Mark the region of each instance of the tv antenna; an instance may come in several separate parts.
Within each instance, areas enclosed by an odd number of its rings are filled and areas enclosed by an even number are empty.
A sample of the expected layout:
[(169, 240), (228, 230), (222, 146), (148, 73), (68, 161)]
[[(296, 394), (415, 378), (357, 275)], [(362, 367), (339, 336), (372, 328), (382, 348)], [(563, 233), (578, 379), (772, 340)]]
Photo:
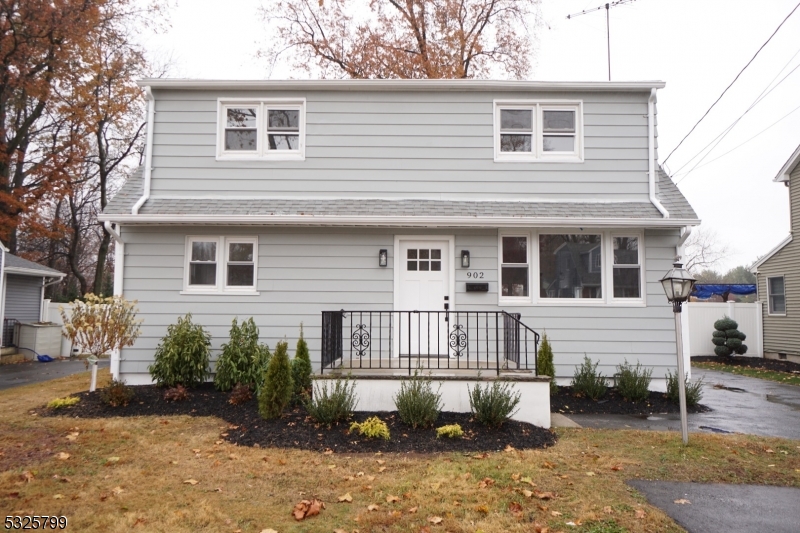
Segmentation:
[(601, 6), (569, 15), (565, 18), (570, 19), (604, 9), (606, 10), (607, 28), (607, 39), (608, 61), (608, 78), (611, 82), (611, 66), (610, 43), (610, 27), (609, 12), (610, 8), (631, 3), (636, 0), (619, 0), (607, 3)]

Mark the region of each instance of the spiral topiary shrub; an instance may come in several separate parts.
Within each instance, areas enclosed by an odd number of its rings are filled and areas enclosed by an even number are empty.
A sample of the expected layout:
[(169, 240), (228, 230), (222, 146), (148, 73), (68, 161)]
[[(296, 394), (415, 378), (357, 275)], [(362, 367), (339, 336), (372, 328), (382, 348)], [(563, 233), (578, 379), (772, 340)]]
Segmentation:
[(746, 338), (746, 335), (738, 330), (738, 323), (726, 316), (714, 323), (715, 330), (712, 334), (712, 342), (715, 346), (714, 352), (717, 356), (724, 357), (730, 357), (735, 354), (742, 355), (746, 353), (748, 348), (743, 342)]

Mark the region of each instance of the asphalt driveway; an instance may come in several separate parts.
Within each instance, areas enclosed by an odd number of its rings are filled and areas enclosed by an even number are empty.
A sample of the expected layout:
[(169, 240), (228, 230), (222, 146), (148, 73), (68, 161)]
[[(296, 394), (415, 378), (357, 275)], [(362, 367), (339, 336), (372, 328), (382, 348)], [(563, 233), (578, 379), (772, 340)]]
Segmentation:
[[(66, 359), (64, 360), (57, 360), (47, 363), (43, 363), (36, 361), (30, 361), (16, 364), (0, 365), (0, 390), (10, 389), (17, 386), (46, 381), (78, 373), (87, 371), (86, 365), (83, 360), (76, 360)], [(109, 367), (109, 360), (105, 359), (98, 362), (99, 368)]]

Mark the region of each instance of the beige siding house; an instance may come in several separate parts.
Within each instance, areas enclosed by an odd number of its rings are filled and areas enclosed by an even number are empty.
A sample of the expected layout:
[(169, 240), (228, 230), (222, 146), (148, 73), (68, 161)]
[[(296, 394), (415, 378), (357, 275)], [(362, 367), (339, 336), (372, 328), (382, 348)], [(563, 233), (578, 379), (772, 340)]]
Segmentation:
[(754, 264), (751, 270), (757, 277), (759, 299), (763, 307), (764, 352), (766, 357), (785, 358), (796, 358), (800, 363), (800, 239), (794, 237), (800, 232), (800, 147), (798, 147), (777, 175), (774, 181), (783, 183), (789, 189), (791, 226), (789, 235), (767, 255)]

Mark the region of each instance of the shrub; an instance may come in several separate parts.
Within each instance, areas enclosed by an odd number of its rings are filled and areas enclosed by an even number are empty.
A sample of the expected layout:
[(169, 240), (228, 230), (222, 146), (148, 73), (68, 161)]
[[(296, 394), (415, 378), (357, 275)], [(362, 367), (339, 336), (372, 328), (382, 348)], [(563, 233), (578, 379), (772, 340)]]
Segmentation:
[(189, 396), (188, 391), (185, 387), (179, 384), (177, 386), (167, 389), (164, 394), (163, 397), (165, 401), (169, 401), (178, 402), (187, 400)]
[(58, 307), (64, 326), (65, 336), (84, 353), (89, 353), (99, 357), (133, 344), (140, 334), (140, 325), (142, 321), (136, 319), (136, 301), (129, 302), (119, 295), (105, 298), (89, 293), (84, 297), (84, 301), (77, 300), (73, 302), (72, 308), (68, 316), (63, 307)]
[(746, 335), (738, 330), (738, 323), (725, 315), (722, 319), (718, 320), (714, 323), (715, 330), (712, 334), (712, 342), (715, 346), (714, 353), (721, 357), (729, 357), (735, 354), (744, 355), (747, 351), (747, 347), (742, 341), (746, 340)]
[(47, 404), (47, 408), (54, 409), (59, 409), (72, 406), (76, 404), (80, 401), (80, 397), (69, 396), (64, 398), (57, 398), (52, 400)]
[(617, 388), (622, 396), (627, 400), (634, 402), (644, 401), (650, 397), (649, 386), (651, 381), (652, 369), (642, 369), (639, 361), (635, 367), (628, 363), (626, 358), (625, 362), (617, 367), (618, 377)]
[(283, 411), (289, 404), (292, 398), (293, 386), (290, 363), (287, 352), (288, 345), (285, 341), (277, 342), (275, 353), (271, 358), (264, 376), (263, 385), (258, 396), (259, 406), (259, 411), (262, 417), (268, 419), (279, 417)]
[(126, 385), (124, 381), (113, 379), (108, 386), (101, 390), (99, 395), (102, 402), (113, 407), (124, 406), (128, 404), (135, 396), (135, 392), (130, 386)]
[(463, 437), (464, 432), (459, 424), (453, 424), (440, 427), (436, 429), (437, 438), (442, 438), (442, 437), (454, 439)]
[(166, 335), (156, 349), (154, 364), (147, 368), (158, 386), (173, 387), (179, 383), (189, 388), (198, 385), (205, 381), (209, 368), (209, 359), (210, 335), (202, 326), (192, 323), (192, 316), (190, 312), (184, 317), (179, 317), (176, 323), (169, 326)]
[[(702, 390), (703, 386), (703, 381), (701, 379), (693, 383), (688, 380), (688, 378), (685, 378), (685, 390), (687, 406), (696, 406), (702, 398), (703, 394)], [(667, 391), (666, 395), (669, 401), (675, 403), (679, 403), (679, 397), (678, 376), (668, 371), (667, 376)]]
[(263, 386), (265, 375), (272, 357), (272, 353), (271, 353), (268, 345), (265, 344), (260, 346), (254, 358), (256, 381), (254, 385), (254, 389), (257, 397)]
[(328, 382), (314, 385), (311, 397), (305, 400), (305, 407), (310, 416), (319, 423), (330, 425), (349, 418), (354, 410), (357, 400), (355, 393), (355, 383), (346, 378), (338, 378), (329, 389)]
[(361, 423), (353, 422), (350, 427), (350, 431), (357, 431), (361, 435), (368, 438), (382, 438), (386, 440), (390, 440), (390, 434), (389, 429), (386, 423), (377, 417), (371, 417)]
[(477, 383), (473, 389), (468, 390), (471, 411), (479, 422), (488, 426), (500, 426), (516, 412), (521, 396), (519, 392), (515, 391), (510, 383), (503, 383), (495, 380), (491, 385), (487, 383), (484, 387)]
[(394, 398), (395, 404), (401, 420), (414, 428), (421, 427), (429, 427), (433, 425), (438, 417), (442, 407), (440, 390), (441, 386), (434, 392), (430, 378), (421, 377), (416, 370), (413, 377), (401, 380), (400, 390)]
[(557, 387), (555, 377), (554, 357), (550, 343), (546, 333), (543, 336), (542, 341), (537, 356), (537, 371), (538, 375), (550, 376), (550, 392), (551, 396), (557, 393)]
[(251, 400), (253, 396), (250, 386), (240, 383), (234, 386), (230, 394), (229, 403), (233, 405), (239, 405), (247, 402)]
[(263, 351), (268, 351), (268, 347), (259, 343), (259, 330), (252, 317), (239, 326), (235, 317), (233, 320), (229, 335), (229, 342), (222, 345), (222, 352), (217, 362), (214, 382), (217, 389), (223, 391), (229, 391), (237, 384), (247, 385), (255, 389), (260, 379), (259, 373), (263, 371), (259, 366)]
[(294, 402), (298, 404), (310, 395), (312, 383), (311, 382), (312, 367), (309, 354), (308, 346), (304, 338), (303, 331), (303, 327), (301, 322), (300, 333), (300, 337), (297, 343), (295, 356), (292, 362), (292, 375), (294, 386)]
[(583, 363), (575, 370), (572, 384), (574, 392), (585, 396), (593, 400), (596, 400), (604, 396), (607, 390), (607, 379), (597, 372), (597, 367), (599, 362), (592, 365), (592, 360), (585, 355)]

